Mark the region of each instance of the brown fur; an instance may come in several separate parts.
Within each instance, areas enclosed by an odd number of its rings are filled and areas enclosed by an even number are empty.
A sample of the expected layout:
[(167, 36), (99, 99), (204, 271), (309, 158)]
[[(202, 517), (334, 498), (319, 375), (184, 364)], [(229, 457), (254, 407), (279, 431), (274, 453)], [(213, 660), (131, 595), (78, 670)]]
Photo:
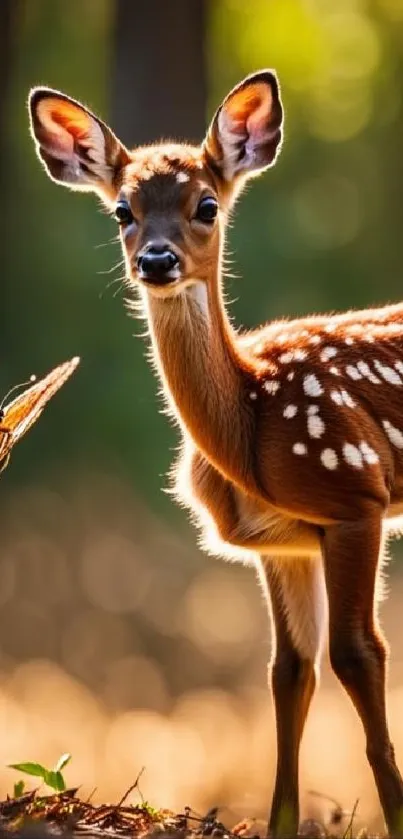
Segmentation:
[[(153, 358), (170, 412), (181, 429), (182, 451), (174, 471), (175, 495), (190, 508), (209, 549), (235, 559), (245, 555), (256, 564), (270, 603), (276, 642), (273, 654), (272, 681), (277, 720), (278, 764), (269, 828), (276, 834), (294, 831), (298, 823), (298, 760), (299, 746), (316, 679), (328, 622), (331, 662), (359, 712), (367, 736), (367, 749), (389, 830), (396, 832), (402, 828), (403, 784), (394, 760), (385, 715), (385, 648), (376, 617), (376, 587), (380, 571), (382, 532), (388, 519), (403, 513), (403, 306), (272, 323), (245, 335), (231, 326), (223, 303), (221, 274), (226, 219), (246, 179), (273, 164), (281, 145), (282, 110), (277, 81), (272, 73), (264, 71), (249, 78), (231, 92), (217, 112), (201, 148), (170, 143), (127, 151), (106, 125), (78, 103), (53, 90), (36, 89), (31, 96), (31, 125), (39, 154), (52, 178), (75, 189), (93, 189), (112, 210), (117, 200), (127, 202), (135, 220), (120, 230), (128, 278), (139, 289), (149, 328)], [(149, 245), (163, 242), (179, 257), (180, 277), (169, 285), (147, 285), (138, 273), (137, 258)], [(216, 199), (219, 208), (216, 222), (206, 225), (196, 218), (199, 201), (206, 195)]]

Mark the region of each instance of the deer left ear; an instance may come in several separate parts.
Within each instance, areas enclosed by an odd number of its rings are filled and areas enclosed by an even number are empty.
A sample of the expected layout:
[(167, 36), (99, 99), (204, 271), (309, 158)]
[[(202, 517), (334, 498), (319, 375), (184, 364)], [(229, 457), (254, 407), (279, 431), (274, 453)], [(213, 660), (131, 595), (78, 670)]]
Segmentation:
[(129, 160), (129, 153), (107, 125), (79, 102), (58, 91), (47, 88), (35, 88), (30, 93), (29, 104), (31, 131), (36, 143), (37, 152), (48, 174), (52, 179), (73, 189), (96, 192), (106, 201), (111, 200), (114, 193), (114, 183), (117, 173)]
[(249, 76), (231, 91), (219, 108), (214, 117), (204, 142), (204, 149), (207, 161), (213, 168), (218, 169), (225, 180), (230, 181), (240, 175), (248, 176), (255, 174), (274, 164), (277, 155), (281, 147), (282, 135), (283, 112), (277, 78), (273, 71), (265, 70)]

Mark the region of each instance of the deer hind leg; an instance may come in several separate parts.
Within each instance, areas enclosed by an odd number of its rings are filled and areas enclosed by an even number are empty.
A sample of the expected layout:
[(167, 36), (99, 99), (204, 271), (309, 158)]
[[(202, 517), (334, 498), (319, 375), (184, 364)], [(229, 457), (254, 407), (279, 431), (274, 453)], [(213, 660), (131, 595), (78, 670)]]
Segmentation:
[(324, 564), (329, 606), (329, 635), (330, 657), (333, 669), (349, 695), (357, 710), (362, 722), (366, 737), (368, 759), (372, 768), (388, 830), (393, 835), (403, 835), (403, 782), (395, 761), (394, 750), (390, 740), (387, 723), (385, 693), (386, 669), (386, 645), (379, 628), (376, 610), (376, 584), (381, 553), (382, 531), (382, 517), (380, 511), (371, 509), (366, 516), (358, 521), (339, 524), (326, 528), (323, 543)]
[(269, 824), (270, 833), (276, 835), (296, 835), (299, 821), (299, 801), (298, 776), (299, 748), (308, 711), (317, 681), (318, 668), (327, 626), (327, 605), (323, 571), (321, 559), (275, 558), (261, 557), (270, 598), (273, 630), (273, 654), (271, 664), (271, 683), (275, 708), (277, 741), (277, 770)]

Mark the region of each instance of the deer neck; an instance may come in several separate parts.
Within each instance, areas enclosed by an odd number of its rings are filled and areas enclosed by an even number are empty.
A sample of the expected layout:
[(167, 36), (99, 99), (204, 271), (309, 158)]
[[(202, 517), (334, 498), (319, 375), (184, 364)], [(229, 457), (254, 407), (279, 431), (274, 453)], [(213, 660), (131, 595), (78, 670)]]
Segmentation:
[(208, 286), (201, 282), (189, 287), (175, 297), (159, 298), (146, 291), (145, 300), (154, 358), (174, 415), (179, 421), (183, 431), (191, 436), (196, 445), (216, 468), (228, 478), (244, 488), (253, 481), (249, 465), (250, 461), (252, 426), (251, 406), (248, 402), (248, 374), (237, 353), (234, 333), (229, 322), (222, 302), (219, 283)]

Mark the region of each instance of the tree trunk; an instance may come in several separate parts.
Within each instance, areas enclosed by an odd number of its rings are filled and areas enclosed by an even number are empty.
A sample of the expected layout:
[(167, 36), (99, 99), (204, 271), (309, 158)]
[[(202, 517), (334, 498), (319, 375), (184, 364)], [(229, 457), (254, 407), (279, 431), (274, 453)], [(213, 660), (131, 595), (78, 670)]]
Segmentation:
[(207, 0), (116, 0), (116, 11), (113, 58), (111, 101), (111, 122), (117, 134), (129, 147), (161, 139), (175, 139), (199, 142), (204, 134), (206, 110), (206, 64), (204, 56)]

